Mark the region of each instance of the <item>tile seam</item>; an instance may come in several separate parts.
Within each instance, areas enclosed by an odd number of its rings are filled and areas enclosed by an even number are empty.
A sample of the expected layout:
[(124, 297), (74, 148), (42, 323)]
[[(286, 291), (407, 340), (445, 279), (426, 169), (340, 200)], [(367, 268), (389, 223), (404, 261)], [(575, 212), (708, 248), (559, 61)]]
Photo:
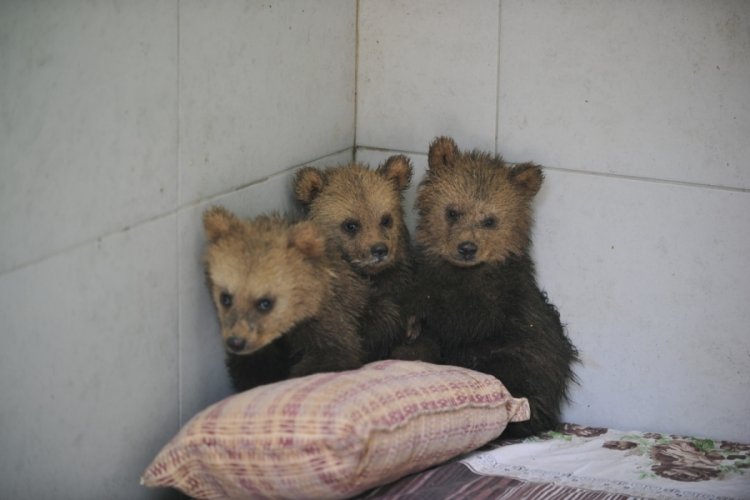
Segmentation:
[[(542, 165), (543, 169), (551, 171), (556, 171), (584, 175), (624, 179), (624, 180), (648, 182), (655, 183), (697, 188), (740, 193), (750, 193), (750, 188), (735, 187), (717, 184), (712, 184), (651, 177), (646, 177), (608, 172), (601, 172), (570, 168), (562, 167), (554, 167)], [(426, 151), (419, 151), (381, 147), (360, 145), (357, 150), (364, 151), (387, 152), (410, 155), (424, 156), (428, 155)]]
[(499, 153), (500, 121), (500, 101), (501, 91), (500, 87), (501, 69), (501, 38), (502, 0), (498, 0), (497, 32), (496, 77), (496, 98), (495, 121), (494, 148), (495, 154)]
[(176, 323), (177, 333), (177, 390), (178, 430), (183, 423), (183, 409), (184, 405), (183, 394), (183, 364), (182, 326), (181, 322), (182, 302), (180, 270), (182, 259), (184, 258), (180, 241), (180, 220), (179, 207), (182, 201), (182, 167), (181, 163), (182, 155), (181, 148), (182, 144), (181, 137), (182, 104), (181, 81), (181, 16), (180, 1), (177, 0), (176, 10), (177, 18), (177, 25), (176, 29), (177, 43), (176, 49), (177, 79), (176, 83), (177, 105), (176, 141), (177, 151), (176, 179), (177, 201), (175, 220), (176, 281), (177, 313)]
[(360, 20), (360, 0), (356, 0), (355, 9), (355, 49), (354, 72), (354, 92), (353, 115), (353, 127), (352, 162), (356, 161), (357, 141), (357, 133), (358, 129), (357, 125), (358, 115), (359, 75), (360, 40), (359, 39), (360, 34), (359, 30)]

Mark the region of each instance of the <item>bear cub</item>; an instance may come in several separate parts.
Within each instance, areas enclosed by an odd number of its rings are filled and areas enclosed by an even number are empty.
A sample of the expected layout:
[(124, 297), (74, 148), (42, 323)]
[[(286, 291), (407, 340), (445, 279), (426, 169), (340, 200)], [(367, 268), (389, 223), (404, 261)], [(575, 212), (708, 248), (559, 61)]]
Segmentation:
[(342, 261), (334, 249), (328, 249), (326, 241), (319, 228), (309, 221), (293, 222), (278, 215), (260, 216), (251, 220), (240, 219), (218, 205), (206, 211), (202, 217), (208, 243), (204, 257), (206, 279), (217, 313), (227, 357), (226, 362), (230, 377), (236, 390), (243, 391), (259, 385), (319, 372), (360, 368), (364, 361), (364, 353), (357, 330), (369, 294), (368, 285)]
[[(500, 157), (477, 151), (461, 152), (451, 138), (439, 137), (430, 145), (427, 173), (418, 190), (416, 205), (419, 217), (415, 237), (416, 292), (409, 308), (416, 318), (410, 335), (416, 339), (411, 347), (422, 359), (466, 367), (490, 374), (500, 379), (514, 396), (528, 398), (531, 408), (531, 421), (509, 424), (505, 436), (526, 436), (558, 427), (562, 402), (566, 401), (569, 382), (575, 379), (571, 365), (578, 360), (577, 350), (565, 334), (558, 312), (538, 286), (530, 253), (532, 217), (531, 204), (543, 181), (542, 168), (531, 163), (509, 166)], [(439, 352), (439, 359), (434, 359), (434, 352)]]
[(412, 277), (411, 255), (408, 229), (404, 220), (403, 193), (409, 185), (412, 174), (412, 167), (408, 157), (395, 154), (374, 170), (358, 163), (325, 169), (306, 167), (297, 172), (294, 183), (294, 195), (310, 219), (321, 226), (327, 238), (335, 242), (343, 257), (357, 273), (367, 279), (373, 290), (363, 318), (361, 332), (368, 361), (389, 358), (393, 344), (402, 341), (405, 330), (405, 322), (400, 306), (404, 294), (410, 285)]

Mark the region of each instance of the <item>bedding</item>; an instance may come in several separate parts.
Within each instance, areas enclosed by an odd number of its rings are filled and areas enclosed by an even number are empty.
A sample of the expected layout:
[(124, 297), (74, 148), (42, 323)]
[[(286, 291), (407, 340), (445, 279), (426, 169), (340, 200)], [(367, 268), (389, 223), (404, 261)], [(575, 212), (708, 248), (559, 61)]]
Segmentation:
[(176, 487), (194, 498), (339, 498), (355, 496), (360, 499), (537, 499), (620, 500), (636, 498), (663, 499), (750, 499), (750, 444), (648, 432), (626, 431), (566, 424), (556, 431), (522, 440), (497, 438), (508, 423), (529, 418), (528, 401), (512, 397), (496, 378), (462, 368), (415, 362), (388, 360), (367, 365), (359, 370), (314, 375), (263, 386), (230, 397), (207, 408), (192, 418), (155, 458), (142, 477), (143, 485)]
[(484, 498), (498, 499), (523, 498), (572, 498), (585, 500), (641, 498), (658, 499), (750, 499), (750, 444), (645, 432), (630, 432), (566, 424), (561, 430), (522, 440), (496, 440), (481, 449), (439, 466), (372, 490), (358, 497), (372, 499), (445, 499)]
[(175, 487), (194, 498), (345, 498), (447, 460), (481, 446), (500, 435), (509, 421), (522, 421), (530, 418), (527, 399), (513, 398), (500, 381), (488, 375), (463, 368), (410, 361), (387, 360), (369, 364), (357, 370), (317, 374), (258, 387), (229, 397), (207, 408), (191, 419), (154, 459), (141, 478), (144, 485)]

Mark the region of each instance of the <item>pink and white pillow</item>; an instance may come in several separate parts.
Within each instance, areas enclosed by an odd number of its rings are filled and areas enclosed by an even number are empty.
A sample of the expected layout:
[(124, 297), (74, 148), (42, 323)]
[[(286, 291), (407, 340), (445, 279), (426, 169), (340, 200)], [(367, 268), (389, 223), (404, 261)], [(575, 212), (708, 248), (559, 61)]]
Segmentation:
[(206, 499), (263, 497), (286, 498), (344, 498), (421, 470), (477, 448), (498, 436), (509, 423), (529, 419), (529, 407), (526, 400), (513, 398), (498, 379), (468, 369), (410, 361), (387, 360), (373, 363), (354, 371), (318, 374), (259, 387), (230, 397), (211, 406), (194, 416), (160, 452), (142, 475), (143, 485), (175, 487), (192, 497)]

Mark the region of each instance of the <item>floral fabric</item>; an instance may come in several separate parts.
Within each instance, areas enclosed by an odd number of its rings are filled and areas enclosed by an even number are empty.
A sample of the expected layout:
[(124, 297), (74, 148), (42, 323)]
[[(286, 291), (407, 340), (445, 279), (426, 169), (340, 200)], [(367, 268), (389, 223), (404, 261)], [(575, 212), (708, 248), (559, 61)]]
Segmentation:
[(604, 491), (642, 498), (666, 499), (670, 498), (727, 498), (750, 499), (750, 445), (709, 439), (645, 432), (630, 432), (566, 424), (561, 430), (528, 439), (493, 443), (461, 461), (477, 474), (512, 477), (526, 481), (544, 482), (596, 491)]

